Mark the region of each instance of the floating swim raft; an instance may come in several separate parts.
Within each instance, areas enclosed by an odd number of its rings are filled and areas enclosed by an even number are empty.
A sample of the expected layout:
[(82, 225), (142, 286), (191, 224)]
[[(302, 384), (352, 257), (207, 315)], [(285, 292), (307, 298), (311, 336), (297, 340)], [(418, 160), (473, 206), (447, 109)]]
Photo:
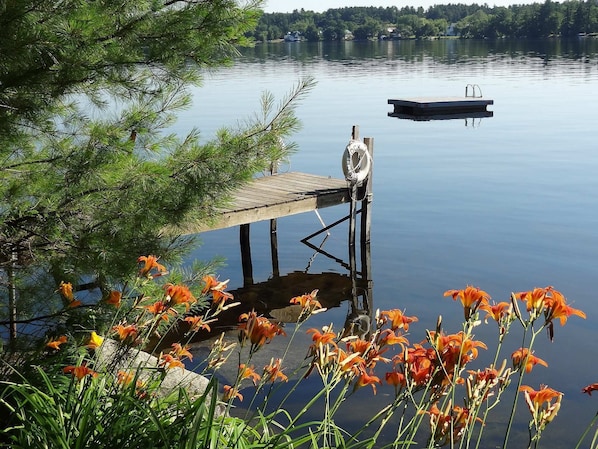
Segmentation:
[(480, 113), (491, 113), (491, 111), (487, 111), (487, 106), (491, 105), (495, 102), (490, 99), (471, 97), (414, 97), (416, 98), (394, 99), (388, 99), (388, 104), (394, 105), (394, 111), (388, 114), (392, 116), (406, 115), (411, 116), (422, 116), (445, 115), (459, 114)]
[(484, 99), (480, 87), (476, 84), (468, 84), (465, 88), (465, 97), (420, 97), (400, 99), (389, 99), (388, 104), (394, 105), (394, 111), (388, 113), (388, 116), (418, 120), (445, 119), (475, 117), (492, 117), (494, 112), (486, 110), (488, 105), (492, 105), (494, 101), (490, 99)]

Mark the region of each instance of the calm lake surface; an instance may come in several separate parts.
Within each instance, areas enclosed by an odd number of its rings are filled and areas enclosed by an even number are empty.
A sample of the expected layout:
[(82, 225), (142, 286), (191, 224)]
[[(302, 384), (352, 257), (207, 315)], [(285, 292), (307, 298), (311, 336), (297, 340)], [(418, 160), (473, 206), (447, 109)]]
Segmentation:
[[(360, 137), (374, 138), (373, 204), (371, 246), (373, 290), (369, 299), (371, 309), (399, 308), (420, 318), (410, 329), (412, 342), (425, 339), (424, 328), (434, 328), (437, 316), (442, 314), (446, 332), (459, 332), (463, 309), (442, 293), (471, 284), (487, 291), (496, 302), (509, 299), (510, 293), (551, 285), (565, 294), (572, 305), (586, 312), (586, 321), (573, 316), (564, 327), (556, 326), (554, 343), (542, 336), (535, 345), (536, 355), (547, 361), (549, 368), (537, 367), (523, 382), (537, 389), (542, 382), (565, 394), (558, 418), (543, 434), (544, 448), (571, 448), (598, 408), (598, 398), (581, 394), (581, 387), (598, 381), (597, 319), (598, 222), (598, 40), (582, 39), (573, 41), (507, 42), (452, 41), (424, 42), (420, 41), (266, 44), (244, 51), (233, 66), (208, 74), (203, 87), (195, 92), (194, 107), (181, 115), (176, 128), (184, 131), (196, 126), (208, 140), (220, 126), (231, 125), (260, 110), (260, 95), (267, 90), (281, 99), (304, 76), (314, 76), (318, 85), (296, 110), (304, 128), (292, 138), (299, 148), (286, 169), (342, 178), (341, 157), (354, 125), (359, 125)], [(278, 219), (278, 254), (280, 277), (296, 272), (320, 275), (327, 272), (346, 278), (348, 270), (339, 260), (348, 261), (347, 226), (335, 226), (322, 246), (330, 258), (301, 243), (301, 239), (323, 227), (314, 212)], [(415, 121), (389, 117), (388, 99), (421, 96), (463, 96), (466, 84), (478, 84), (485, 98), (494, 99), (493, 118)], [(228, 263), (218, 274), (234, 290), (244, 286), (237, 228), (200, 234), (201, 244), (189, 257), (208, 260), (221, 255)], [(273, 277), (268, 222), (252, 225), (253, 283), (264, 283)], [(383, 386), (375, 397), (368, 390), (351, 398), (344, 413), (349, 428), (387, 403), (392, 390)], [(309, 328), (331, 323), (340, 331), (351, 304), (340, 296), (338, 306), (314, 318)], [(510, 447), (526, 447), (528, 411), (521, 400), (519, 421)], [(495, 416), (488, 424), (487, 434), (499, 435), (485, 447), (500, 444), (506, 418)], [(349, 213), (346, 205), (321, 210), (323, 220), (327, 225)], [(260, 301), (289, 301), (287, 290), (260, 292)], [(477, 331), (478, 338), (491, 342), (496, 328), (491, 323)], [(298, 337), (294, 357), (304, 358), (309, 336)], [(521, 343), (515, 334), (501, 355), (506, 359)], [(311, 286), (289, 284), (295, 296), (310, 291)], [(273, 344), (266, 359), (283, 350)], [(476, 368), (492, 359), (482, 354)], [(315, 380), (307, 388), (319, 388)]]

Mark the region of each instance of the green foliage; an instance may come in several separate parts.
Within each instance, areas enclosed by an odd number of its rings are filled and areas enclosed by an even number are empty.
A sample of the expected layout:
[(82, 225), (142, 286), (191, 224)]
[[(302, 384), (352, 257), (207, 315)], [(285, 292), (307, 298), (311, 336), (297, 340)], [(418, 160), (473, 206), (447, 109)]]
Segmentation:
[[(38, 369), (43, 384), (37, 387), (26, 382), (2, 382), (0, 402), (1, 407), (12, 415), (2, 432), (2, 441), (14, 448), (47, 447), (63, 449), (78, 449), (104, 447), (135, 448), (225, 448), (230, 440), (237, 441), (237, 448), (248, 447), (248, 437), (260, 437), (257, 433), (246, 427), (240, 419), (217, 414), (217, 382), (211, 381), (203, 395), (193, 399), (188, 396), (183, 387), (166, 396), (140, 398), (134, 387), (123, 388), (110, 376), (88, 377), (83, 380), (57, 376), (50, 376)], [(151, 395), (155, 390), (149, 388), (146, 394)]]
[[(332, 9), (319, 13), (302, 9), (289, 14), (277, 13), (264, 14), (260, 19), (258, 26), (261, 36), (267, 35), (269, 39), (280, 39), (289, 31), (300, 31), (306, 40), (345, 40), (345, 30), (351, 31), (355, 39), (374, 39), (388, 35), (391, 29), (393, 38), (398, 35), (402, 38), (416, 38), (436, 37), (445, 35), (448, 25), (455, 23), (462, 38), (482, 38), (515, 37), (541, 38), (551, 36), (573, 37), (581, 33), (598, 33), (598, 5), (592, 1), (569, 0), (562, 3), (548, 0), (544, 2), (525, 5), (514, 4), (508, 7), (491, 7), (486, 4), (452, 4), (434, 5), (427, 9), (408, 7), (351, 7)], [(248, 33), (257, 39), (259, 34)]]
[(9, 303), (9, 296), (19, 299), (19, 305), (10, 307), (11, 322), (27, 320), (37, 314), (31, 308), (40, 302), (35, 289), (65, 281), (101, 288), (106, 295), (111, 277), (135, 270), (129, 254), (159, 254), (165, 260), (176, 260), (190, 245), (177, 237), (193, 230), (193, 223), (209, 221), (219, 206), (228, 201), (230, 192), (279, 159), (288, 157), (295, 147), (279, 143), (301, 127), (293, 109), (314, 84), (310, 79), (301, 80), (279, 104), (265, 92), (261, 112), (234, 128), (221, 130), (213, 142), (201, 143), (199, 129), (191, 129), (186, 136), (173, 135), (170, 129), (178, 112), (190, 105), (189, 86), (200, 85), (203, 70), (230, 63), (241, 45), (252, 45), (245, 34), (256, 25), (260, 12), (260, 1), (250, 1), (242, 7), (232, 0), (170, 2), (166, 1), (118, 1), (106, 0), (90, 2), (42, 0), (1, 3), (0, 18), (0, 130), (0, 270), (11, 273), (10, 289), (0, 291), (0, 302)]

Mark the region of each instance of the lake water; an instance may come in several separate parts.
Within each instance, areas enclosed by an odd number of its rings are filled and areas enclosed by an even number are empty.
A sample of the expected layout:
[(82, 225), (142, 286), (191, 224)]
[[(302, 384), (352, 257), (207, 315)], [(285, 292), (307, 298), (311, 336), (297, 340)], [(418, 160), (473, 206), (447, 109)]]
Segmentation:
[[(195, 92), (193, 109), (181, 115), (177, 129), (199, 128), (206, 139), (220, 126), (232, 125), (260, 109), (259, 98), (266, 89), (280, 98), (304, 75), (314, 76), (318, 85), (296, 110), (304, 128), (292, 138), (299, 150), (291, 159), (290, 170), (342, 177), (340, 161), (354, 124), (359, 126), (360, 136), (374, 138), (373, 202), (371, 246), (373, 290), (370, 299), (372, 309), (400, 308), (421, 320), (410, 329), (413, 342), (424, 338), (424, 328), (432, 328), (441, 313), (447, 332), (458, 332), (463, 309), (442, 295), (445, 290), (474, 285), (487, 291), (495, 301), (508, 300), (510, 293), (550, 285), (564, 293), (572, 305), (585, 311), (588, 319), (571, 318), (565, 327), (556, 326), (554, 343), (540, 337), (535, 354), (548, 362), (549, 368), (537, 367), (523, 382), (537, 389), (542, 382), (566, 394), (557, 420), (545, 432), (544, 447), (571, 448), (598, 408), (597, 398), (580, 394), (581, 387), (598, 381), (598, 350), (596, 344), (598, 247), (598, 40), (584, 39), (574, 41), (516, 42), (438, 41), (367, 42), (268, 44), (244, 51), (233, 66), (206, 75), (204, 86)], [(345, 277), (349, 271), (335, 259), (348, 260), (347, 229), (343, 224), (333, 228), (323, 247), (331, 259), (300, 242), (302, 238), (322, 227), (315, 213), (307, 213), (278, 220), (278, 253), (280, 276), (296, 272), (313, 274), (332, 273)], [(478, 84), (485, 98), (494, 99), (493, 118), (415, 121), (389, 117), (388, 99), (419, 96), (463, 96), (466, 84)], [(205, 233), (200, 236), (202, 244), (189, 257), (207, 260), (217, 256), (225, 257), (228, 265), (218, 272), (233, 290), (244, 286), (237, 228)], [(253, 283), (261, 283), (273, 278), (268, 223), (252, 224)], [(383, 387), (372, 402), (371, 390), (350, 400), (345, 426), (351, 427), (360, 411), (366, 415), (389, 399)], [(314, 318), (313, 327), (331, 323), (339, 330), (349, 310), (349, 301), (340, 301), (339, 306)], [(514, 431), (516, 447), (526, 447), (528, 413), (522, 400), (520, 425)], [(320, 211), (326, 225), (349, 213), (344, 204)], [(288, 301), (287, 293), (263, 292), (260, 301)], [(296, 358), (304, 356), (309, 337), (298, 338)], [(505, 425), (498, 416), (488, 426), (500, 434)], [(477, 332), (481, 340), (495, 333), (489, 324)], [(514, 338), (503, 355), (506, 359), (521, 343)], [(296, 285), (296, 296), (310, 290), (308, 285)], [(272, 345), (268, 357), (280, 349)]]

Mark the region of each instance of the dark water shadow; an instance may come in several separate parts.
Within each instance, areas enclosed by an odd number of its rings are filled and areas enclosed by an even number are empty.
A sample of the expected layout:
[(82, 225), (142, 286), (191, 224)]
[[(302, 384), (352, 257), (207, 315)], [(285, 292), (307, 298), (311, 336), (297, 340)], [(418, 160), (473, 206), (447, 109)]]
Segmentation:
[[(240, 246), (243, 276), (243, 286), (229, 291), (238, 305), (222, 311), (217, 315), (217, 321), (210, 323), (210, 330), (201, 330), (193, 334), (191, 338), (187, 338), (190, 328), (188, 323), (181, 320), (174, 326), (157, 342), (150, 344), (148, 349), (157, 352), (168, 347), (174, 342), (185, 341), (196, 344), (213, 338), (225, 332), (234, 331), (238, 326), (240, 315), (251, 311), (281, 324), (297, 322), (301, 312), (301, 305), (290, 304), (291, 298), (318, 290), (316, 298), (324, 309), (340, 308), (344, 303), (348, 303), (348, 311), (344, 325), (345, 333), (365, 335), (370, 329), (372, 305), (372, 280), (370, 264), (370, 243), (361, 239), (358, 250), (349, 241), (348, 256), (344, 257), (327, 253), (323, 246), (326, 239), (317, 247), (307, 239), (301, 240), (305, 245), (313, 249), (316, 254), (321, 254), (336, 261), (341, 268), (340, 272), (333, 271), (310, 273), (310, 261), (306, 262), (306, 268), (285, 273), (279, 273), (278, 246), (275, 220), (272, 220), (271, 244), (272, 260), (272, 275), (267, 279), (258, 281), (254, 280), (248, 225), (241, 225), (240, 230)], [(357, 266), (357, 252), (360, 256), (361, 267)], [(204, 313), (204, 311), (195, 311), (195, 314)]]

